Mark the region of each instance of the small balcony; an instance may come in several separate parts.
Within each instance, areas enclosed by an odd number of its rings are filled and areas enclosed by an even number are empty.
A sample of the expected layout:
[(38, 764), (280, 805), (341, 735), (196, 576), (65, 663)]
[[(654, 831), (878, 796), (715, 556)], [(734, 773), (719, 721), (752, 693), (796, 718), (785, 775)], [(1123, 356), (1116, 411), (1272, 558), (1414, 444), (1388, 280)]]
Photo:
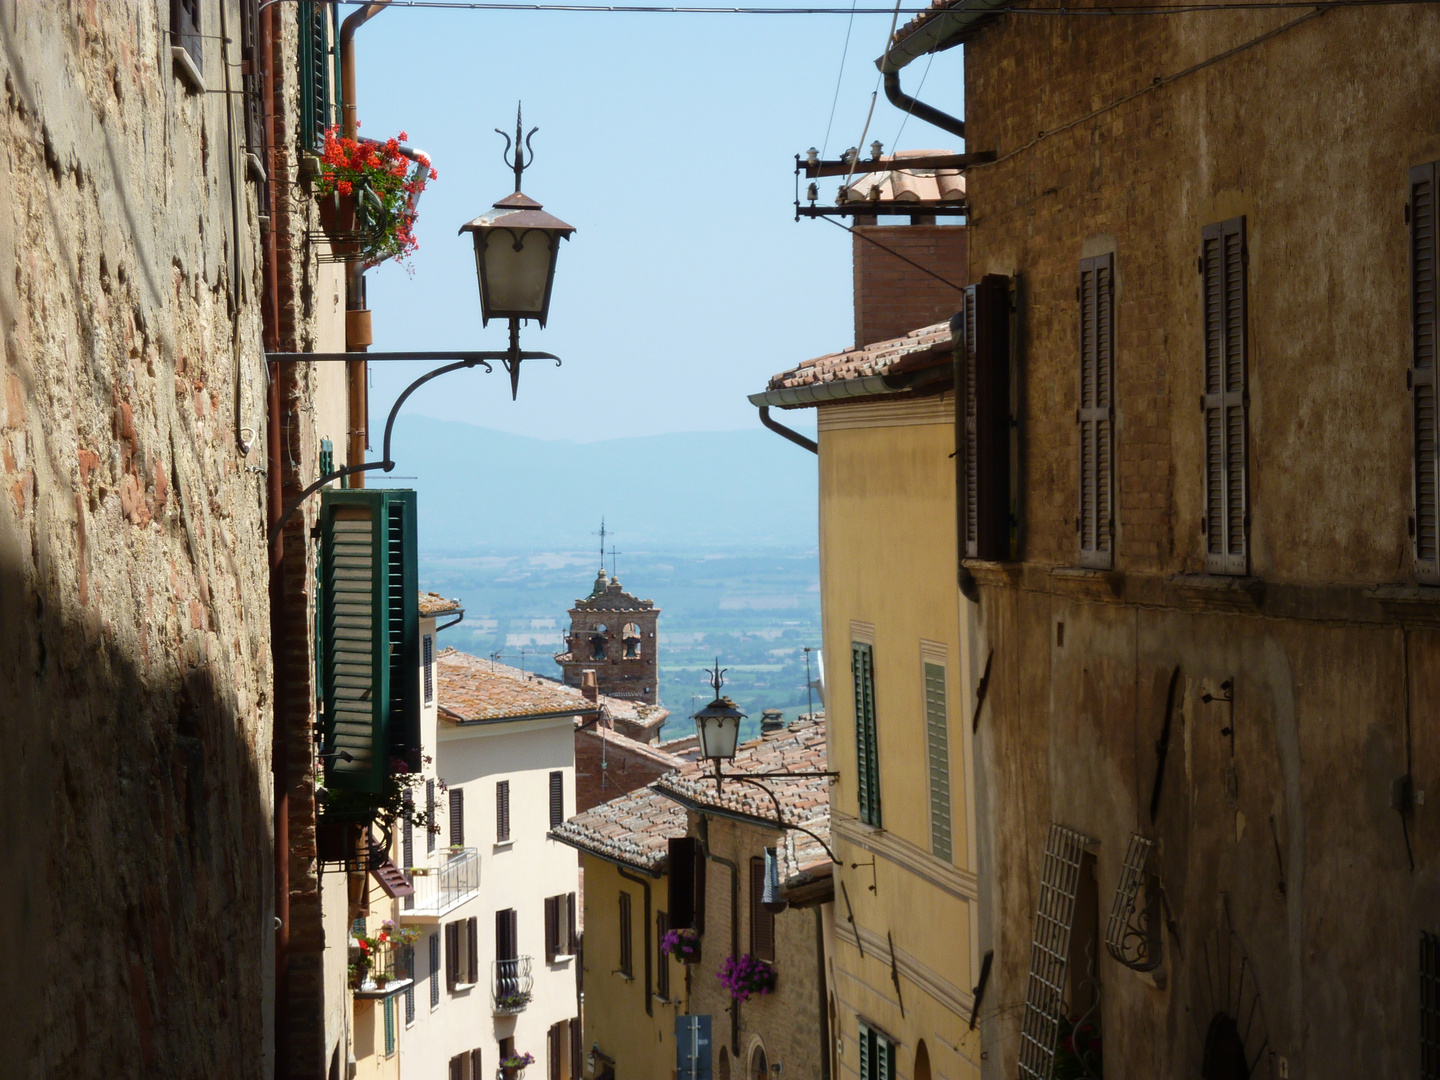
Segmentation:
[(414, 892), (402, 900), (401, 920), (427, 921), (438, 919), (478, 894), (480, 881), (480, 863), (478, 851), (474, 848), (451, 848), (438, 853), (439, 861), (434, 865), (409, 868), (408, 875)]
[(531, 999), (533, 987), (532, 958), (527, 955), (518, 958), (494, 961), (492, 965), (492, 992), (493, 1012), (495, 1016), (514, 1015), (525, 1010)]
[(350, 961), (349, 979), (353, 997), (357, 1000), (377, 1000), (394, 996), (413, 984), (413, 948), (407, 946), (397, 947), (385, 945), (367, 955), (360, 949), (353, 946), (349, 949)]

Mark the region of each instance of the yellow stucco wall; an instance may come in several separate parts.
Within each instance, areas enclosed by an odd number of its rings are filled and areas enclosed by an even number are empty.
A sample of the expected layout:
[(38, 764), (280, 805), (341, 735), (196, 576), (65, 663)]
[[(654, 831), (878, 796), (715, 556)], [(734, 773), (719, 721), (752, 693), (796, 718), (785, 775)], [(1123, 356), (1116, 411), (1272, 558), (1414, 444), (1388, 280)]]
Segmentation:
[[(651, 878), (635, 870), (633, 874), (650, 882), (651, 910), (649, 925), (645, 923), (644, 887), (638, 882), (621, 877), (617, 866), (587, 854), (583, 856), (584, 900), (584, 978), (583, 1053), (588, 1054), (594, 1046), (615, 1060), (614, 1071), (618, 1078), (652, 1078), (666, 1080), (674, 1074), (676, 1055), (673, 1033), (680, 1002), (664, 1003), (654, 996), (658, 964), (669, 964), (672, 1000), (684, 997), (684, 966), (660, 956), (655, 938), (655, 915), (666, 908), (668, 886), (667, 877)], [(619, 893), (623, 890), (631, 895), (632, 979), (618, 974), (620, 947)], [(645, 949), (647, 934), (651, 942), (651, 1015), (646, 1015)]]
[[(842, 774), (831, 792), (832, 831), (850, 906), (837, 894), (831, 983), (839, 1032), (838, 1077), (858, 1076), (858, 1021), (877, 1027), (898, 1042), (897, 1073), (911, 1078), (922, 1039), (933, 1078), (978, 1076), (978, 1047), (962, 1043), (977, 973), (973, 820), (968, 718), (974, 694), (956, 581), (953, 397), (909, 401), (868, 401), (820, 409), (819, 463), (822, 607), (831, 766)], [(858, 821), (855, 716), (850, 656), (853, 640), (869, 640), (873, 647), (882, 822), (878, 830)], [(952, 851), (949, 861), (933, 856), (923, 666), (926, 659), (945, 664)], [(892, 943), (898, 993), (892, 977)]]

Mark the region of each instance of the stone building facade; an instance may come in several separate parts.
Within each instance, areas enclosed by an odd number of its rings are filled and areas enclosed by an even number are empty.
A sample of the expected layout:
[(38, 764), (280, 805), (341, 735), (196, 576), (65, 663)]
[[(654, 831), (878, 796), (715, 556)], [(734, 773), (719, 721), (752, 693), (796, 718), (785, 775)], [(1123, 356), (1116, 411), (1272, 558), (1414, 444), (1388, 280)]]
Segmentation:
[[(1421, 1076), (1436, 1067), (1421, 1005), (1433, 999), (1440, 833), (1422, 795), (1440, 768), (1440, 605), (1426, 558), (1434, 439), (1424, 388), (1433, 384), (1433, 188), (1424, 187), (1440, 147), (1426, 90), (1440, 74), (1440, 17), (1427, 9), (1190, 12), (1160, 19), (1002, 15), (983, 22), (965, 5), (943, 5), (899, 34), (883, 62), (895, 71), (937, 43), (964, 42), (968, 147), (995, 157), (968, 172), (970, 295), (958, 328), (980, 327), (979, 344), (960, 343), (956, 370), (1012, 387), (1000, 401), (977, 389), (969, 414), (1016, 432), (997, 474), (967, 479), (968, 454), (987, 466), (960, 409), (961, 614), (976, 623), (968, 664), (984, 678), (975, 740), (982, 941), (994, 964), (979, 1010), (983, 1077), (1048, 1075), (1061, 1011), (1100, 1030), (1106, 1076)], [(1002, 534), (977, 552), (965, 494), (995, 513)]]
[(555, 656), (567, 685), (581, 687), (585, 671), (594, 669), (600, 693), (652, 705), (659, 704), (659, 688), (656, 628), (660, 611), (650, 599), (640, 600), (624, 590), (618, 578), (610, 579), (602, 566), (590, 595), (577, 601), (570, 611), (571, 627), (566, 639), (567, 652)]

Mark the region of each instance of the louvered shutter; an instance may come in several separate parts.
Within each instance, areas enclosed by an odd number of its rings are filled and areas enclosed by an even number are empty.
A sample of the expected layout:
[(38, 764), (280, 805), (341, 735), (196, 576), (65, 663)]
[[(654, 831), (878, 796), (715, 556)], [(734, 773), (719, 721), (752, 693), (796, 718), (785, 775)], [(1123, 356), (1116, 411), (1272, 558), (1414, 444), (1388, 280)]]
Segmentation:
[(387, 1057), (393, 1055), (395, 1051), (395, 1020), (394, 997), (388, 997), (384, 999), (383, 1008), (384, 1040), (384, 1053)]
[(413, 793), (407, 790), (403, 797), (403, 810), (404, 818), (402, 828), (402, 857), (407, 873), (410, 867), (415, 866), (414, 854)]
[(497, 781), (496, 790), (497, 818), (497, 842), (508, 842), (510, 838), (510, 819), (509, 780)]
[(577, 929), (577, 913), (578, 895), (573, 892), (567, 895), (566, 918), (566, 952), (571, 955), (578, 955), (579, 949), (579, 941)]
[(773, 963), (775, 959), (774, 915), (763, 907), (765, 871), (765, 859), (752, 857), (750, 861), (750, 886), (751, 952), (755, 957)]
[(957, 387), (956, 434), (957, 510), (959, 517), (959, 549), (962, 558), (1001, 560), (1012, 558), (1010, 474), (1011, 425), (1010, 386), (1010, 278), (988, 274), (977, 284), (964, 289), (961, 310), (952, 321)]
[(436, 846), (436, 832), (434, 832), (436, 811), (436, 782), (430, 778), (426, 783), (426, 825), (427, 853), (434, 853)]
[(300, 99), (299, 101), (301, 151), (317, 151), (323, 148), (325, 131), (331, 125), (332, 77), (329, 55), (333, 30), (330, 14), (333, 5), (312, 0), (300, 0), (297, 4)]
[(545, 934), (545, 951), (547, 963), (553, 963), (556, 957), (560, 952), (559, 940), (561, 915), (560, 906), (561, 897), (557, 896), (545, 897), (544, 904)]
[(465, 930), (467, 961), (467, 982), (474, 984), (478, 983), (479, 979), (478, 948), (478, 917), (471, 917), (466, 920)]
[(433, 635), (423, 635), (422, 646), (423, 702), (428, 704), (434, 701), (434, 668)]
[(395, 757), (418, 769), (420, 749), (418, 687), (413, 674), (418, 663), (418, 573), (416, 567), (416, 502), (413, 490), (326, 489), (322, 492), (320, 564), (324, 710), (323, 733), (327, 786), (337, 790), (381, 791)]
[(549, 773), (549, 805), (550, 827), (555, 828), (564, 822), (563, 805), (563, 772), (555, 771)]
[(203, 41), (200, 16), (200, 0), (171, 0), (171, 46), (184, 49), (197, 70), (203, 72)]
[(1077, 520), (1080, 566), (1108, 569), (1113, 566), (1114, 511), (1113, 442), (1114, 403), (1113, 398), (1114, 355), (1113, 253), (1081, 260), (1080, 268), (1079, 303), (1079, 353), (1080, 359), (1079, 404), (1076, 415), (1079, 432), (1079, 492)]
[(496, 960), (515, 960), (518, 954), (518, 919), (516, 909), (504, 909), (496, 912)]
[(1437, 288), (1437, 270), (1440, 266), (1440, 228), (1437, 224), (1437, 179), (1440, 163), (1430, 163), (1409, 170), (1412, 365), (1409, 374), (1412, 398), (1413, 444), (1413, 518), (1411, 525), (1416, 580), (1423, 583), (1440, 584), (1440, 480), (1440, 419), (1437, 415), (1437, 330), (1437, 309), (1440, 305), (1440, 292)]
[(441, 941), (440, 936), (437, 932), (429, 934), (428, 943), (428, 975), (430, 986), (430, 1005), (432, 1009), (438, 1006), (440, 998), (440, 989), (439, 982), (441, 966)]
[(628, 892), (620, 892), (618, 900), (619, 960), (618, 969), (626, 975), (633, 975), (632, 921), (631, 912), (631, 898)]
[(448, 1066), (449, 1080), (465, 1080), (464, 1071), (464, 1067), (466, 1058), (466, 1054), (454, 1055), (449, 1059)]
[(926, 662), (924, 666), (925, 699), (932, 852), (935, 856), (949, 862), (952, 858), (952, 841), (950, 775), (948, 759), (948, 730), (946, 696), (946, 673), (943, 665)]
[(481, 1048), (475, 1048), (470, 1053), (471, 1080), (484, 1080), (484, 1075), (482, 1071), (482, 1053)]
[(695, 863), (700, 856), (697, 839), (686, 836), (668, 839), (667, 905), (672, 926), (676, 928), (697, 928), (696, 912)]
[(464, 807), (463, 798), (464, 792), (462, 788), (454, 787), (449, 790), (449, 839), (451, 847), (464, 847)]
[(875, 700), (872, 645), (852, 641), (852, 668), (854, 692), (857, 757), (856, 776), (859, 818), (865, 823), (877, 827), (881, 825), (878, 752), (875, 712)]
[(1249, 509), (1247, 502), (1247, 414), (1248, 406), (1245, 218), (1239, 217), (1203, 228), (1201, 260), (1205, 367), (1205, 389), (1202, 401), (1205, 435), (1205, 508), (1203, 521), (1206, 543), (1206, 569), (1213, 573), (1243, 575), (1248, 572)]
[(663, 1000), (669, 1001), (670, 996), (670, 968), (671, 958), (663, 949), (664, 939), (669, 929), (669, 923), (667, 912), (656, 912), (656, 953), (658, 961), (656, 991), (658, 996)]
[(447, 923), (444, 929), (445, 935), (445, 973), (447, 990), (453, 992), (459, 980), (460, 968), (460, 922)]
[(874, 1060), (875, 1042), (873, 1033), (864, 1022), (858, 1022), (859, 1064), (859, 1074), (860, 1080), (875, 1080), (875, 1064)]
[(570, 1071), (571, 1077), (577, 1080), (582, 1076), (582, 1033), (580, 1016), (571, 1018), (569, 1027), (570, 1045)]

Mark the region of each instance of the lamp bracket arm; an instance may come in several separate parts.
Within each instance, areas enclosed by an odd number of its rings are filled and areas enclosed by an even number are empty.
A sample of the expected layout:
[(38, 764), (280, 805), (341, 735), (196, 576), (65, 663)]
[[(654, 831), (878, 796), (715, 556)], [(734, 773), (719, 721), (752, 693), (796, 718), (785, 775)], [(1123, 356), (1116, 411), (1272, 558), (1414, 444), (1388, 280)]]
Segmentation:
[[(777, 795), (750, 775), (730, 773), (720, 774), (726, 779), (737, 780), (759, 788), (771, 797), (775, 807), (775, 825), (781, 831), (792, 829), (805, 833), (821, 845), (833, 862), (839, 862), (827, 842), (805, 826), (785, 821)], [(775, 774), (753, 774), (760, 776)], [(784, 775), (799, 775), (797, 774), (780, 774)], [(832, 775), (830, 774), (815, 774), (819, 775)]]

